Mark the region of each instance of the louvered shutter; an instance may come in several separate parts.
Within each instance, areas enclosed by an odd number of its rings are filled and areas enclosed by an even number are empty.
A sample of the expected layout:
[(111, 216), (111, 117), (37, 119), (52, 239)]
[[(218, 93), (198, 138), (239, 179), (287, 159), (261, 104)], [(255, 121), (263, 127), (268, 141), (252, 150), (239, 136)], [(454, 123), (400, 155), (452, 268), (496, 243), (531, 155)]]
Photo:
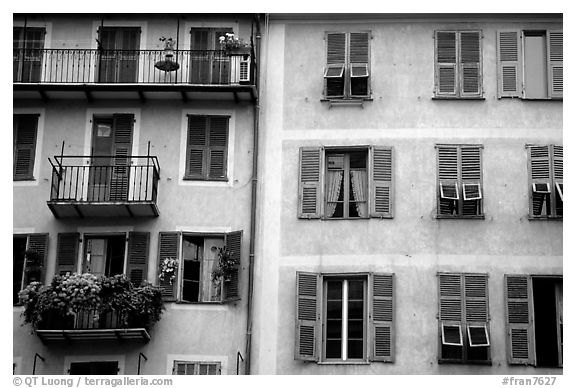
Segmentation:
[(461, 96), (480, 96), (482, 93), (482, 72), (481, 49), (481, 33), (478, 31), (460, 32), (460, 74)]
[(208, 179), (226, 179), (227, 146), (228, 140), (228, 124), (229, 118), (224, 116), (213, 116), (209, 117), (208, 146)]
[(438, 275), (439, 277), (440, 298), (440, 320), (452, 324), (460, 324), (462, 320), (462, 278), (460, 274), (447, 274), (443, 273)]
[(547, 145), (539, 146), (528, 146), (528, 151), (529, 161), (528, 165), (529, 169), (529, 182), (530, 204), (529, 202), (530, 215), (534, 217), (546, 217), (550, 210), (551, 209), (544, 209), (543, 206), (549, 206), (549, 200), (547, 201), (548, 194), (545, 194), (541, 188), (547, 188), (548, 192), (551, 190), (551, 168), (549, 148)]
[(346, 70), (346, 33), (326, 33), (327, 61), (327, 65), (325, 71), (325, 93), (326, 97), (343, 97), (344, 93), (344, 82)]
[(206, 164), (205, 160), (208, 154), (207, 145), (208, 138), (207, 133), (208, 118), (206, 116), (190, 115), (188, 119), (187, 154), (186, 155), (186, 174), (185, 178), (194, 179), (202, 179), (205, 174), (204, 169)]
[(318, 361), (319, 357), (318, 341), (321, 335), (320, 330), (319, 320), (321, 284), (320, 281), (320, 275), (316, 273), (296, 272), (296, 325), (295, 348), (295, 360), (312, 361)]
[(33, 174), (37, 134), (38, 115), (15, 115), (14, 118), (15, 123), (14, 144), (13, 175), (13, 180), (27, 180), (34, 179)]
[(38, 281), (43, 283), (45, 281), (46, 271), (46, 258), (48, 243), (48, 239), (49, 235), (46, 233), (39, 233), (35, 234), (30, 234), (28, 237), (28, 244), (27, 249), (35, 251), (37, 254), (38, 263), (35, 263), (38, 267), (33, 269), (29, 267), (29, 263), (27, 263), (27, 271), (29, 271), (26, 276), (26, 285), (33, 281)]
[(79, 237), (79, 233), (59, 233), (57, 241), (56, 266), (55, 275), (61, 275), (70, 274), (76, 272), (78, 255)]
[(436, 31), (435, 41), (436, 45), (436, 59), (435, 63), (436, 77), (436, 95), (441, 96), (457, 96), (457, 79), (456, 75), (457, 71), (457, 34), (453, 31)]
[(554, 182), (557, 190), (560, 190), (560, 196), (563, 203), (563, 146), (557, 145), (552, 145), (553, 153), (553, 165), (552, 163)]
[(232, 232), (225, 235), (225, 243), (226, 249), (230, 251), (233, 259), (235, 259), (238, 264), (231, 274), (230, 279), (224, 281), (224, 294), (223, 299), (227, 302), (235, 301), (240, 299), (239, 286), (239, 274), (241, 266), (242, 235), (242, 231), (235, 231), (237, 232)]
[(521, 36), (520, 31), (514, 30), (509, 31), (497, 31), (498, 75), (498, 97), (521, 97), (521, 73), (522, 69), (521, 62)]
[(372, 299), (371, 304), (372, 308), (370, 321), (371, 327), (370, 331), (372, 340), (371, 346), (372, 350), (371, 355), (371, 360), (374, 361), (394, 362), (394, 327), (393, 323), (394, 309), (393, 295), (394, 283), (394, 276), (391, 274), (380, 274), (376, 273), (371, 275), (371, 293)]
[[(178, 259), (180, 264), (182, 262), (179, 258), (179, 249), (180, 233), (176, 232), (159, 232), (159, 252), (158, 256), (159, 270), (160, 274), (160, 265), (164, 259)], [(175, 300), (177, 297), (177, 292), (178, 276), (176, 276), (171, 285), (169, 279), (159, 280), (159, 285), (161, 289), (162, 295), (165, 300)]]
[(124, 201), (128, 200), (130, 167), (131, 162), (130, 160), (132, 144), (134, 117), (132, 114), (116, 114), (113, 116), (114, 138), (114, 165), (110, 182), (110, 201)]
[(299, 157), (299, 182), (298, 205), (298, 217), (310, 219), (313, 218), (320, 218), (322, 194), (321, 186), (322, 176), (322, 157), (323, 153), (321, 147), (301, 147)]
[(505, 275), (506, 299), (506, 315), (508, 342), (508, 363), (514, 364), (534, 365), (534, 335), (532, 323), (532, 316), (530, 303), (531, 289), (531, 285), (529, 276), (523, 275)]
[(438, 174), (438, 215), (451, 215), (458, 214), (458, 200), (460, 197), (460, 190), (458, 186), (459, 169), (458, 146), (438, 146), (437, 160)]
[[(485, 334), (489, 336), (488, 323), (489, 319), (488, 296), (488, 279), (486, 275), (476, 274), (469, 274), (464, 276), (465, 308), (465, 317), (467, 328), (471, 326), (475, 327), (482, 326), (486, 328)], [(489, 337), (485, 338), (480, 338), (482, 343), (489, 344)], [(468, 343), (470, 343), (470, 338), (467, 339)], [(485, 337), (483, 333), (481, 337)]]
[(370, 62), (369, 55), (369, 50), (370, 34), (367, 32), (350, 32), (349, 56), (350, 92), (351, 97), (364, 97), (370, 94), (369, 85), (369, 66)]
[(128, 257), (126, 273), (131, 282), (136, 286), (140, 286), (142, 282), (147, 280), (147, 271), (149, 251), (150, 232), (130, 232), (128, 236)]
[(480, 147), (471, 147), (463, 146), (461, 149), (461, 173), (462, 195), (462, 214), (465, 216), (472, 216), (482, 214), (482, 181), (481, 158), (481, 151)]
[(370, 192), (371, 196), (370, 211), (371, 217), (382, 217), (391, 218), (393, 215), (392, 209), (393, 197), (393, 171), (392, 167), (393, 159), (393, 152), (391, 147), (373, 147), (371, 151), (372, 160), (371, 161), (371, 183)]
[(563, 98), (563, 31), (553, 30), (548, 32), (547, 36), (548, 40), (547, 44), (548, 48), (548, 86), (550, 98)]

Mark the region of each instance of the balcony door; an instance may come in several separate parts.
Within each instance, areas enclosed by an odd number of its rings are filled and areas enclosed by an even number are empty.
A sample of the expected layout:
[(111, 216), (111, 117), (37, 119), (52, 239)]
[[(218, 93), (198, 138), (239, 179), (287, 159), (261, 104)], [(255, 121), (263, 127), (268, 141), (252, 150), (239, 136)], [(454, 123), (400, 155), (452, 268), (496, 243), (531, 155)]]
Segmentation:
[(191, 28), (191, 45), (190, 82), (196, 84), (228, 84), (230, 80), (230, 59), (220, 48), (219, 38), (227, 33), (232, 33), (232, 28)]
[(101, 202), (128, 201), (130, 166), (130, 160), (133, 130), (133, 115), (127, 114), (116, 114), (112, 116), (99, 117), (95, 116), (93, 120), (92, 153), (88, 189), (88, 201)]
[(40, 82), (41, 78), (43, 52), (46, 29), (42, 27), (29, 27), (25, 28), (21, 27), (13, 27), (13, 82)]
[(85, 238), (85, 250), (83, 266), (83, 272), (92, 274), (98, 276), (111, 276), (124, 273), (124, 262), (126, 237), (123, 233), (122, 235), (106, 236), (91, 236)]
[(140, 35), (141, 31), (139, 27), (101, 27), (99, 30), (99, 42), (100, 54), (98, 76), (99, 82), (106, 83), (133, 83), (137, 81), (140, 40)]

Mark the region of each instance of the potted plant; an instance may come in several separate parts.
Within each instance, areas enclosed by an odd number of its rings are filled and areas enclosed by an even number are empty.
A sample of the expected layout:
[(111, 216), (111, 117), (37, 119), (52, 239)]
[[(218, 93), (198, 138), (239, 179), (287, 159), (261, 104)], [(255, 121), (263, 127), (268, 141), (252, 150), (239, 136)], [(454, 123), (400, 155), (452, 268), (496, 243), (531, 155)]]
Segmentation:
[(219, 41), (221, 48), (221, 50), (225, 51), (230, 55), (238, 54), (242, 54), (246, 55), (250, 53), (251, 47), (249, 43), (244, 42), (244, 40), (235, 36), (234, 33), (227, 33), (223, 36), (219, 36)]
[(218, 260), (216, 268), (212, 271), (211, 276), (212, 281), (216, 284), (219, 284), (222, 280), (226, 281), (230, 281), (233, 274), (237, 268), (239, 264), (238, 259), (234, 256), (234, 252), (230, 251), (225, 247), (221, 248), (218, 248)]
[(178, 266), (178, 260), (175, 258), (169, 257), (163, 259), (160, 264), (160, 272), (158, 277), (162, 282), (167, 281), (172, 285), (177, 276)]

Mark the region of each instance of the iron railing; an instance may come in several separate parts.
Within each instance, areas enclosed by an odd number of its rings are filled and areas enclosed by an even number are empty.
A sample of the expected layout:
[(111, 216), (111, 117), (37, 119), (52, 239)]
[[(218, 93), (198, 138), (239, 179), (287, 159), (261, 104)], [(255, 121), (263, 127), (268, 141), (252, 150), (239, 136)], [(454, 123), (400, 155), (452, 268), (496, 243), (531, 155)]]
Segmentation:
[(126, 328), (131, 325), (127, 322), (125, 322), (125, 318), (114, 310), (100, 311), (93, 309), (83, 309), (70, 315), (63, 315), (57, 311), (46, 313), (38, 328), (42, 330), (77, 330), (100, 329), (111, 329)]
[(113, 50), (91, 49), (14, 49), (13, 60), (13, 83), (46, 83), (87, 84), (96, 83), (103, 84), (197, 84), (220, 85), (255, 84), (251, 53), (234, 53), (218, 50), (174, 50), (173, 57), (167, 58), (164, 50)]
[(49, 159), (52, 166), (51, 193), (50, 201), (82, 203), (107, 202), (157, 202), (158, 182), (160, 178), (160, 167), (156, 156), (55, 156), (53, 161)]

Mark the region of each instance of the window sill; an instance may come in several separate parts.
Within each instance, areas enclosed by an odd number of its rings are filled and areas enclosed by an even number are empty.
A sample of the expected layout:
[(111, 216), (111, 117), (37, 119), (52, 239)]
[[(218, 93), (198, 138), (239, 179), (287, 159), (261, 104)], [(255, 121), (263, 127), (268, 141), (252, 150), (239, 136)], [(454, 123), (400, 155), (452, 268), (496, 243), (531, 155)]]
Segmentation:
[(213, 178), (207, 179), (203, 178), (183, 177), (182, 179), (185, 181), (205, 182), (228, 182), (228, 178)]
[(366, 220), (370, 219), (369, 217), (365, 217), (349, 218), (334, 218), (322, 217), (321, 219), (325, 221), (351, 221), (362, 220)]
[(478, 100), (482, 101), (486, 99), (484, 96), (444, 96), (434, 95), (431, 100)]
[(563, 221), (563, 216), (552, 216), (540, 217), (530, 216), (529, 214), (528, 219), (530, 221)]
[(321, 361), (316, 364), (320, 365), (370, 365), (370, 361)]
[(483, 220), (485, 219), (485, 215), (467, 216), (457, 215), (459, 216), (447, 215), (436, 215), (436, 219), (457, 219), (455, 220), (462, 219), (468, 219)]
[(13, 177), (13, 181), (16, 182), (34, 181), (37, 181), (33, 178), (35, 177)]
[(364, 101), (373, 101), (373, 99), (369, 97), (357, 97), (353, 98), (324, 98), (319, 101), (323, 102), (327, 102), (329, 105), (329, 109), (335, 106), (359, 106), (363, 108)]
[(459, 364), (480, 365), (492, 366), (492, 361), (490, 360), (459, 360), (443, 359), (439, 359), (437, 364)]

